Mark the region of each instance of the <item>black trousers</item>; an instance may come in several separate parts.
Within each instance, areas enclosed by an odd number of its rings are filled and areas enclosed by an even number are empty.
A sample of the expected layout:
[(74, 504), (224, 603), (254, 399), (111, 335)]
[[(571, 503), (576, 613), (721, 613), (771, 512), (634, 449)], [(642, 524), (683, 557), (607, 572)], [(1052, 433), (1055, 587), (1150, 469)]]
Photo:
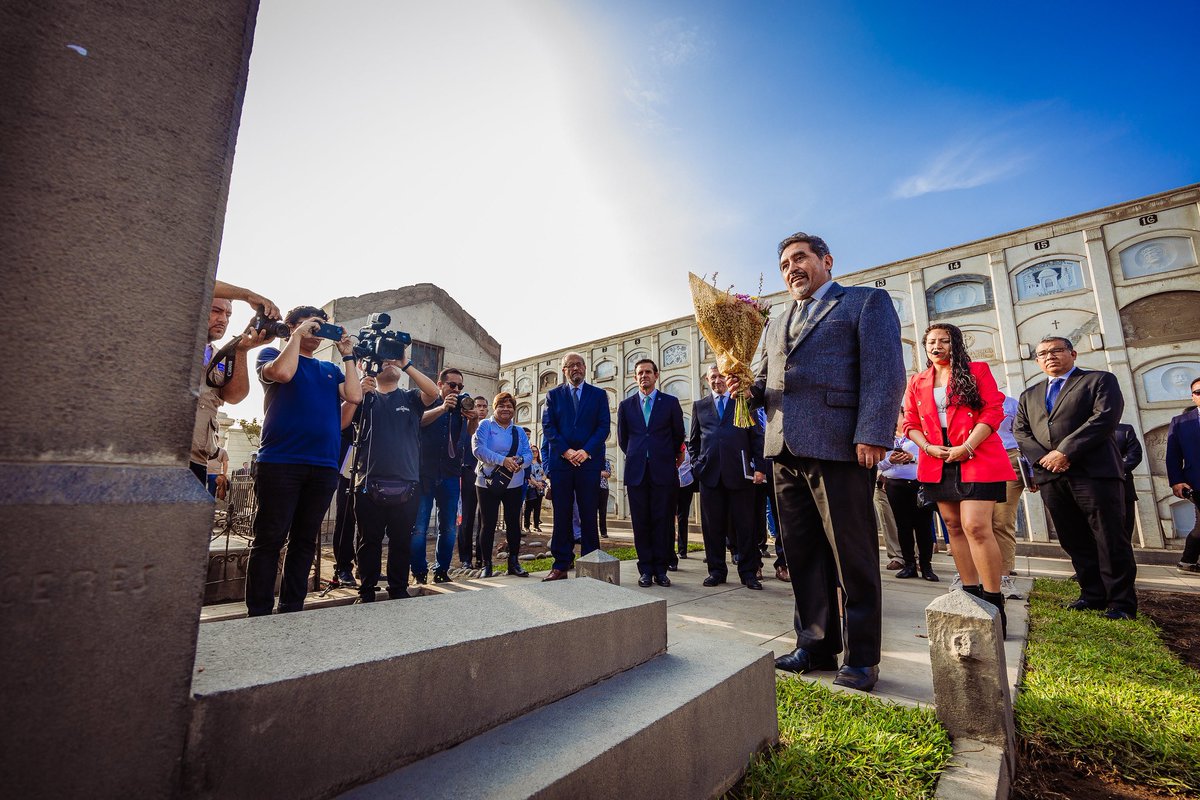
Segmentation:
[(484, 564), (491, 564), (495, 537), (500, 509), (502, 504), (507, 538), (507, 550), (511, 557), (519, 554), (521, 535), (520, 518), (525, 489), (523, 485), (505, 490), (502, 494), (493, 493), (482, 487), (476, 487), (481, 519), (480, 544), (481, 559)]
[[(778, 515), (775, 509), (773, 469), (765, 473), (766, 481), (755, 486), (755, 513), (756, 536), (761, 552), (764, 558), (768, 555), (768, 540), (767, 507), (770, 502), (778, 526)], [(778, 527), (775, 545), (776, 557), (773, 565), (777, 568), (786, 566), (786, 558), (783, 553), (781, 539), (778, 535)]]
[(607, 510), (610, 491), (608, 488), (600, 488), (597, 504), (598, 532), (600, 537), (607, 537)]
[(1041, 495), (1053, 522), (1060, 544), (1070, 557), (1080, 585), (1081, 599), (1098, 608), (1114, 608), (1131, 614), (1136, 613), (1137, 601), (1135, 588), (1136, 568), (1133, 551), (1124, 529), (1124, 485), (1121, 479), (1101, 479), (1068, 475), (1040, 485)]
[(338, 481), (336, 468), (297, 464), (259, 463), (254, 486), (258, 505), (254, 523), (254, 534), (247, 566), (246, 601), (249, 616), (270, 615), (274, 604), (274, 588), (280, 552), (286, 543), (287, 548), (279, 597), (279, 612), (302, 611), (308, 588), (309, 574), (312, 568), (322, 521), (327, 511)]
[(910, 565), (918, 563), (915, 558), (919, 555), (919, 562), (924, 568), (929, 566), (933, 549), (933, 507), (922, 508), (918, 501), (919, 482), (915, 480), (905, 480), (884, 478), (884, 489), (896, 523), (899, 544), (904, 562)]
[(360, 596), (374, 597), (381, 571), (382, 543), (385, 535), (388, 541), (387, 578), (387, 593), (393, 599), (408, 597), (409, 561), (412, 532), (421, 496), (415, 491), (408, 501), (399, 505), (382, 506), (372, 502), (367, 494), (359, 492), (354, 496), (359, 529), (357, 552), (360, 578)]
[(686, 486), (679, 487), (676, 497), (676, 548), (671, 561), (672, 566), (678, 566), (678, 556), (687, 554), (688, 548), (689, 521), (692, 499), (696, 493), (698, 484), (694, 482)]
[(460, 562), (465, 563), (481, 560), (478, 550), (478, 499), (475, 489), (476, 474), (472, 469), (462, 474), (460, 485), (461, 522), (457, 535), (457, 545), (459, 553)]
[(576, 468), (556, 469), (549, 475), (552, 487), (553, 529), (550, 548), (554, 558), (553, 568), (564, 571), (573, 567), (575, 542), (573, 524), (574, 510), (578, 504), (581, 531), (580, 556), (585, 555), (599, 548), (599, 541), (597, 508), (600, 492), (598, 471)]
[(533, 526), (540, 527), (541, 521), (540, 517), (541, 515), (542, 495), (535, 494), (527, 496), (524, 502), (524, 525), (526, 529), (531, 528), (531, 516), (533, 521)]
[(727, 543), (733, 546), (738, 557), (737, 569), (741, 580), (755, 576), (761, 566), (761, 553), (756, 542), (753, 518), (754, 508), (754, 485), (747, 480), (744, 487), (731, 489), (719, 484), (713, 487), (701, 485), (699, 489), (703, 539), (705, 547), (705, 559), (709, 574), (723, 580), (727, 579), (728, 571), (725, 556)]
[(350, 480), (344, 476), (339, 476), (335, 497), (336, 513), (332, 544), (336, 571), (348, 571), (352, 568), (355, 554), (355, 536), (356, 520), (354, 508), (355, 498), (350, 489)]
[(1195, 564), (1200, 560), (1200, 500), (1193, 494), (1192, 502), (1196, 507), (1196, 520), (1192, 530), (1187, 534), (1184, 543), (1184, 549), (1180, 560), (1182, 563)]
[(645, 479), (639, 486), (627, 485), (626, 489), (637, 557), (638, 573), (665, 576), (668, 567), (672, 562), (672, 545), (678, 488), (677, 484), (655, 485)]
[(855, 462), (831, 461), (796, 457), (786, 451), (774, 460), (778, 520), (795, 600), (795, 623), (797, 646), (821, 656), (834, 656), (845, 648), (844, 665), (867, 667), (879, 664), (881, 645), (881, 587), (879, 567), (878, 536), (872, 500), (876, 470), (862, 468)]

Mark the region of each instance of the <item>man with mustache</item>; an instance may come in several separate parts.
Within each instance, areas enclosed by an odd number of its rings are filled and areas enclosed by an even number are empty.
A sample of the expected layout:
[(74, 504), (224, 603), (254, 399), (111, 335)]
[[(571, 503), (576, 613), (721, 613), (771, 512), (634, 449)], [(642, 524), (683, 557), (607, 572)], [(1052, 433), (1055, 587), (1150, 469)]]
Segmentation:
[[(763, 366), (750, 390), (752, 404), (766, 406), (765, 456), (773, 459), (778, 513), (795, 599), (796, 650), (775, 660), (777, 668), (798, 673), (838, 669), (837, 654), (845, 648), (846, 654), (834, 683), (868, 692), (876, 685), (881, 648), (881, 593), (877, 531), (872, 502), (877, 464), (892, 446), (895, 416), (906, 384), (899, 321), (888, 294), (878, 288), (844, 287), (831, 280), (833, 257), (821, 237), (796, 232), (778, 246), (780, 273), (795, 302), (765, 333)], [(734, 377), (728, 385), (733, 394), (742, 388)], [(838, 593), (844, 598), (844, 637)]]

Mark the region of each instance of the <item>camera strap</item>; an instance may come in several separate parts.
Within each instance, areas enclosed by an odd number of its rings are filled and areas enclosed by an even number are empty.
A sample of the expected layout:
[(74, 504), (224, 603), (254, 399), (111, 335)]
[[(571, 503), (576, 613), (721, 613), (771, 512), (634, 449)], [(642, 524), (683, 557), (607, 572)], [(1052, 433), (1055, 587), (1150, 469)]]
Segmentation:
[(232, 377), (237, 357), (237, 346), (242, 337), (238, 335), (214, 353), (205, 368), (205, 382), (209, 387), (218, 389), (224, 387), (228, 381)]

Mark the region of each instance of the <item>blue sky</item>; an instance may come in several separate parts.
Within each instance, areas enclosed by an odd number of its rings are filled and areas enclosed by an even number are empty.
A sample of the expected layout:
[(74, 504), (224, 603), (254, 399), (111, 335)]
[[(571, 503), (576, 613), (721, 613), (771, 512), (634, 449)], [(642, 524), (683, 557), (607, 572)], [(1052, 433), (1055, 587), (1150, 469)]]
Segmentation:
[[(1200, 114), (1193, 56), (1200, 3), (979, 4), (718, 2), (438, 2), (263, 0), (258, 20), (218, 275), (262, 292), (285, 307), (428, 281), (448, 290), (503, 346), (503, 359), (512, 360), (689, 313), (686, 272), (712, 273), (741, 290), (780, 289), (774, 247), (780, 238), (800, 228), (824, 236), (834, 251), (837, 273), (857, 270), (1200, 181)], [(256, 392), (236, 416), (251, 416), (262, 401)]]

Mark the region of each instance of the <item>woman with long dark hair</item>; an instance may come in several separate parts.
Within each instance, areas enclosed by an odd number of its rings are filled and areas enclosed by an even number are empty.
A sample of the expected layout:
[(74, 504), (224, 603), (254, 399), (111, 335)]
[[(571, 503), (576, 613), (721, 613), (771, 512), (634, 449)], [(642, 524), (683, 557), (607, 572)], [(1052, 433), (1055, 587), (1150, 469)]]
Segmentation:
[(996, 431), (1004, 417), (1003, 397), (987, 364), (970, 360), (960, 329), (948, 323), (934, 323), (927, 328), (923, 341), (927, 357), (927, 369), (911, 378), (906, 392), (904, 433), (925, 453), (918, 463), (918, 477), (925, 502), (936, 502), (949, 534), (952, 554), (965, 591), (997, 606), (1006, 633), (1006, 618), (1000, 582), (1002, 569), (1001, 555), (991, 527), (994, 503), (1006, 501), (1006, 481), (1016, 479), (1006, 451)]

